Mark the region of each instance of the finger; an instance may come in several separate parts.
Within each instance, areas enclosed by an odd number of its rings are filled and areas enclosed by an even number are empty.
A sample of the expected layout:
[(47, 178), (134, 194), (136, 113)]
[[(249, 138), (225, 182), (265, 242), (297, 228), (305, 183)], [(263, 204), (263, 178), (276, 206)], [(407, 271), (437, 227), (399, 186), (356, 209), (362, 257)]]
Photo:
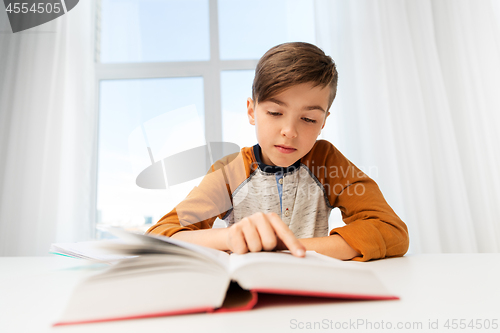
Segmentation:
[[(248, 252), (247, 244), (246, 244), (244, 235), (241, 227), (237, 225), (232, 225), (234, 226), (230, 227), (234, 229), (230, 230), (228, 241), (228, 246), (231, 250), (233, 252), (239, 254), (243, 254), (247, 252)], [(240, 221), (241, 222), (244, 220)]]
[(272, 213), (268, 215), (269, 220), (275, 231), (277, 236), (280, 238), (293, 255), (300, 257), (305, 256), (305, 248), (295, 236), (285, 223), (281, 220), (277, 214)]
[(247, 247), (250, 252), (259, 252), (262, 250), (262, 246), (261, 239), (255, 225), (254, 224), (253, 219), (255, 219), (255, 217), (249, 217), (248, 219), (248, 223), (245, 223), (242, 227), (242, 229), (244, 237)]
[(270, 251), (276, 248), (278, 244), (278, 239), (273, 227), (266, 214), (261, 214), (259, 219), (255, 219), (254, 224), (256, 227), (259, 234), (261, 240), (262, 248), (266, 251)]

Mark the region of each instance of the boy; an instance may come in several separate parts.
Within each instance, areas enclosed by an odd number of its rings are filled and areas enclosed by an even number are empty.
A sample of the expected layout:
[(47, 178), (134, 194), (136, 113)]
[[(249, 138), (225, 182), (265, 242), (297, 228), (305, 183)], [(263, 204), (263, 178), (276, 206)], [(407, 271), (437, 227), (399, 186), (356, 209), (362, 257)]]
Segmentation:
[[(386, 202), (376, 183), (345, 158), (332, 144), (324, 140), (316, 141), (330, 113), (329, 109), (336, 95), (338, 75), (333, 60), (314, 45), (299, 42), (281, 44), (270, 49), (260, 60), (256, 69), (251, 98), (247, 99), (247, 112), (250, 124), (255, 126), (258, 145), (242, 148), (240, 153), (227, 156), (216, 162), (200, 184), (174, 209), (147, 231), (151, 233), (164, 235), (221, 250), (239, 253), (287, 249), (294, 255), (302, 257), (308, 249), (339, 259), (363, 261), (406, 254), (409, 242), (407, 228)], [(341, 210), (345, 226), (328, 231), (328, 216), (335, 206)], [(216, 216), (226, 221), (227, 228), (211, 229)]]

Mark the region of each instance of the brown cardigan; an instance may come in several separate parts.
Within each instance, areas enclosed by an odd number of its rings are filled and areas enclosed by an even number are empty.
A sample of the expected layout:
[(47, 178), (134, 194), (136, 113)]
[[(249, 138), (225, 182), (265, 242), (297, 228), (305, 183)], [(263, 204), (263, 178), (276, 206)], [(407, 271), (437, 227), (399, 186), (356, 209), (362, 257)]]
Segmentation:
[[(332, 208), (339, 208), (346, 225), (330, 230), (329, 234), (339, 234), (354, 249), (363, 255), (352, 259), (360, 261), (405, 255), (408, 249), (409, 240), (407, 227), (386, 202), (377, 184), (340, 153), (332, 144), (324, 140), (318, 140), (308, 154), (288, 168), (271, 167), (261, 163), (259, 146), (242, 148), (240, 153), (227, 156), (216, 162), (200, 184), (175, 208), (149, 229), (148, 233), (170, 236), (181, 230), (194, 230), (211, 228), (217, 216), (230, 225), (238, 222), (243, 217), (258, 211), (278, 213), (298, 238), (308, 238), (328, 235), (328, 217)], [(274, 171), (284, 171), (283, 204), (279, 199)]]

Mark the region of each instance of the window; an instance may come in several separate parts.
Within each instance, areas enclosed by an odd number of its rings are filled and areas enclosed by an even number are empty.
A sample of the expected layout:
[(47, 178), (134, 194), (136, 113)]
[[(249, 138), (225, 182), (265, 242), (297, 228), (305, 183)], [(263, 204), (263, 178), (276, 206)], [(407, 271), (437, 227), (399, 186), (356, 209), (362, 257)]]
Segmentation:
[(97, 173), (97, 224), (117, 225), (144, 230), (179, 203), (199, 181), (201, 177), (179, 184), (163, 189), (148, 189), (139, 187), (135, 182), (139, 173), (153, 163), (176, 153), (212, 142), (232, 142), (241, 147), (254, 145), (256, 141), (253, 127), (249, 125), (246, 115), (246, 99), (250, 97), (254, 70), (258, 60), (270, 47), (286, 41), (315, 42), (313, 1), (283, 0), (102, 0), (99, 10), (96, 75), (99, 89), (99, 133)]
[[(100, 112), (98, 188), (98, 205), (101, 220), (108, 224), (132, 227), (151, 223), (173, 208), (175, 202), (173, 194), (184, 194), (184, 188), (174, 187), (168, 191), (142, 188), (136, 185), (136, 177), (148, 166), (164, 157), (173, 155), (181, 150), (204, 145), (203, 113), (204, 109), (203, 94), (203, 79), (199, 77), (181, 78), (134, 79), (130, 80), (103, 80), (100, 84)], [(176, 145), (168, 145), (167, 142), (176, 142)]]
[(103, 0), (101, 10), (101, 54), (100, 59), (102, 63), (129, 63), (152, 62), (194, 61), (206, 61), (210, 60), (209, 41), (209, 5), (207, 0), (175, 0)]

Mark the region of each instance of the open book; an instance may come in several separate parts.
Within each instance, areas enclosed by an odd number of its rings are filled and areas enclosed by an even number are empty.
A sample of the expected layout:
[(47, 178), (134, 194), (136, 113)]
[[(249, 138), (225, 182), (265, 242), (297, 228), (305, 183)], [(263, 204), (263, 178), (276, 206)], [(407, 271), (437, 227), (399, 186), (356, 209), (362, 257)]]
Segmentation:
[(347, 299), (399, 299), (387, 290), (371, 270), (309, 251), (304, 258), (293, 257), (289, 252), (259, 252), (240, 255), (227, 253), (166, 237), (133, 234), (122, 231), (118, 231), (122, 242), (105, 242), (107, 248), (116, 253), (133, 257), (121, 260), (104, 272), (86, 279), (75, 289), (63, 314), (56, 326), (61, 325), (162, 316), (202, 312), (219, 312), (251, 309), (257, 302), (258, 293), (264, 293), (311, 296)]

